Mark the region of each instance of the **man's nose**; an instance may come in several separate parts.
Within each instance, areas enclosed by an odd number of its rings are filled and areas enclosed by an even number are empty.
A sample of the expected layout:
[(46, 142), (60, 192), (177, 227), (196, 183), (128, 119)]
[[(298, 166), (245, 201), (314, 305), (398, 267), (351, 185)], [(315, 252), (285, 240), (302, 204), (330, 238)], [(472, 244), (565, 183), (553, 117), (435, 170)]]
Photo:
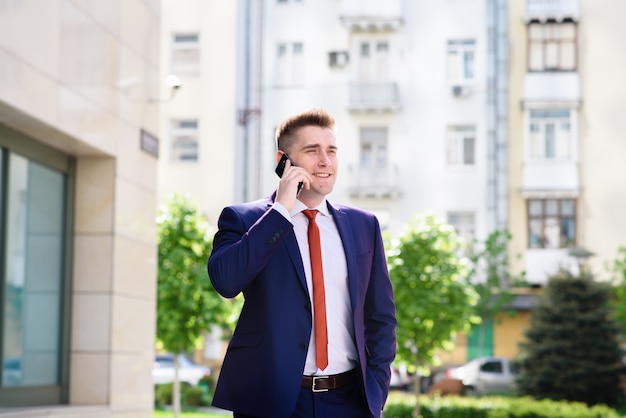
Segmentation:
[(320, 159), (319, 164), (322, 165), (330, 165), (330, 158), (328, 154), (324, 152), (323, 151), (320, 155)]

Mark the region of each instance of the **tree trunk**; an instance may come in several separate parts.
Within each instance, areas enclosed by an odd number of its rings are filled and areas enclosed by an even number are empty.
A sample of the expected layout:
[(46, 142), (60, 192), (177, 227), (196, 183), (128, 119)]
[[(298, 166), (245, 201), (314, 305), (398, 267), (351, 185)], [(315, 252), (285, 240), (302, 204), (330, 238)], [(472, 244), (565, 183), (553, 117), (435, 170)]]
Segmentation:
[(180, 386), (179, 375), (179, 363), (178, 354), (175, 354), (174, 359), (174, 371), (173, 394), (172, 403), (174, 418), (178, 418), (180, 414), (181, 406)]
[(413, 417), (415, 418), (419, 418), (421, 413), (420, 410), (420, 405), (421, 385), (420, 376), (418, 371), (419, 369), (419, 359), (416, 355), (415, 365), (416, 367), (414, 383), (414, 392), (416, 399), (415, 410), (414, 408)]

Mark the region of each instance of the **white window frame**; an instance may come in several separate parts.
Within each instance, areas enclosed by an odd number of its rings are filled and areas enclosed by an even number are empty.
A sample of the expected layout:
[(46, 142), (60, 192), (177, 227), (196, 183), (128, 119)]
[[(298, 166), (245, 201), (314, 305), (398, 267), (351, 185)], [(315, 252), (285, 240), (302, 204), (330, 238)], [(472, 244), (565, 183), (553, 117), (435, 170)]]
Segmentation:
[(449, 211), (447, 214), (447, 222), (454, 227), (457, 233), (466, 243), (469, 249), (471, 248), (474, 242), (476, 230), (476, 216), (475, 212), (469, 211)]
[(477, 145), (476, 132), (476, 126), (471, 124), (460, 124), (458, 125), (448, 125), (446, 133), (446, 161), (448, 166), (453, 167), (472, 167), (476, 166), (476, 160), (477, 154), (476, 149)]
[(304, 84), (305, 57), (304, 42), (281, 42), (276, 45), (276, 63), (275, 79), (276, 85), (283, 86), (300, 86)]
[(388, 163), (388, 128), (384, 126), (372, 126), (370, 127), (361, 127), (360, 130), (359, 144), (360, 154), (360, 167), (363, 169), (386, 170)]
[(390, 43), (389, 39), (362, 39), (357, 42), (357, 50), (354, 55), (357, 59), (358, 81), (362, 83), (387, 83), (390, 78)]
[(196, 76), (200, 75), (200, 37), (198, 33), (172, 33), (171, 42), (170, 73), (180, 76)]
[(540, 162), (573, 162), (577, 160), (577, 128), (576, 109), (564, 106), (562, 107), (551, 107), (529, 108), (526, 113), (526, 138), (525, 145), (527, 161)]
[(169, 158), (170, 162), (177, 163), (195, 163), (199, 161), (199, 126), (198, 119), (188, 118), (186, 119), (172, 119), (170, 122), (170, 137)]
[(476, 77), (476, 41), (473, 39), (452, 39), (447, 41), (447, 58), (448, 80), (452, 85), (466, 85), (475, 83)]

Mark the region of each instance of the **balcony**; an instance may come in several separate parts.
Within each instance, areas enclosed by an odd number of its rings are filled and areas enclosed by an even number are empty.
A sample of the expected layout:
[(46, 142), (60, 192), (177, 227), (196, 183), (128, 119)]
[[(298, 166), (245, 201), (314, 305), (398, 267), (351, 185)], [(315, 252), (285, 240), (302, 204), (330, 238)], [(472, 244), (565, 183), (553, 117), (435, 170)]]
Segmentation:
[(390, 83), (356, 83), (350, 85), (349, 111), (363, 113), (395, 113), (400, 109), (399, 92), (397, 84), (389, 82)]
[(395, 198), (399, 196), (400, 192), (398, 188), (398, 170), (396, 165), (387, 165), (384, 167), (367, 167), (358, 165), (349, 167), (349, 192), (351, 197), (364, 198)]
[(579, 9), (578, 0), (527, 0), (526, 5), (526, 13), (525, 18), (526, 22), (535, 21), (544, 22), (548, 20), (554, 20), (559, 22), (568, 19), (578, 21), (579, 15)]
[(580, 191), (578, 165), (575, 161), (528, 161), (524, 163), (523, 172), (523, 176), (522, 195), (526, 197), (533, 197), (537, 198), (550, 197), (576, 197)]
[(579, 76), (577, 72), (534, 72), (525, 74), (524, 87), (524, 104), (526, 108), (535, 103), (543, 103), (547, 102), (551, 103), (555, 106), (559, 104), (568, 107), (578, 107), (581, 99)]
[(401, 0), (387, 0), (383, 1), (377, 0), (342, 0), (341, 5), (340, 19), (347, 28), (351, 31), (392, 31), (396, 30), (403, 25)]

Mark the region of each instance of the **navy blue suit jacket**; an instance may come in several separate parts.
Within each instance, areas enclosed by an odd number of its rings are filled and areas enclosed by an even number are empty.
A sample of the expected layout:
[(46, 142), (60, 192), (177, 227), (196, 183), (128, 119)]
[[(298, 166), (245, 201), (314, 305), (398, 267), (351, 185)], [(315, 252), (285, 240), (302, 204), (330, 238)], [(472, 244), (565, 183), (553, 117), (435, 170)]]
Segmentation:
[[(215, 406), (245, 414), (271, 418), (289, 417), (295, 407), (300, 389), (312, 324), (312, 310), (307, 288), (304, 269), (292, 223), (272, 208), (274, 195), (263, 200), (227, 207), (221, 213), (208, 264), (208, 274), (215, 289), (224, 297), (231, 298), (242, 292), (245, 299), (242, 311), (225, 356), (213, 400)], [(358, 353), (362, 386), (372, 417), (379, 417), (387, 397), (390, 377), (390, 365), (394, 358), (396, 349), (395, 330), (396, 324), (394, 300), (378, 220), (371, 213), (350, 207), (327, 203), (342, 239), (346, 257), (350, 298), (352, 306), (355, 341)]]

